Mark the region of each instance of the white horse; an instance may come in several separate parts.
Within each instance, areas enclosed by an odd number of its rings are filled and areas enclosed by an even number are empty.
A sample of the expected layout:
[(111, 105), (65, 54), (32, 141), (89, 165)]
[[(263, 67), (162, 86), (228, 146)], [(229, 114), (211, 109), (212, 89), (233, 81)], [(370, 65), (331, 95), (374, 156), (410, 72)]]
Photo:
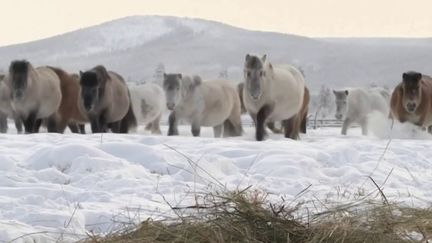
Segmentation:
[(335, 117), (340, 120), (343, 120), (343, 126), (341, 132), (345, 136), (349, 127), (353, 124), (358, 124), (361, 126), (363, 135), (368, 135), (368, 115), (375, 111), (381, 113), (387, 117), (390, 110), (389, 101), (390, 103), (390, 93), (385, 89), (376, 87), (378, 88), (353, 88), (345, 90), (338, 90), (340, 91), (332, 90), (335, 96), (336, 106), (336, 112)]
[(169, 117), (169, 128), (168, 135), (178, 135), (177, 124), (178, 120), (185, 120), (191, 123), (191, 128), (193, 136), (200, 136), (200, 126), (209, 126), (214, 128), (214, 137), (229, 136), (239, 136), (242, 134), (241, 115), (241, 108), (240, 99), (237, 93), (235, 85), (231, 81), (221, 80), (202, 82), (201, 78), (197, 76), (191, 77), (180, 74), (164, 74), (164, 78), (163, 87), (166, 95), (167, 103), (167, 108), (172, 111)]
[(142, 85), (130, 85), (129, 87), (131, 95), (132, 104), (138, 123), (144, 124), (148, 130), (151, 130), (152, 134), (161, 134), (160, 125), (160, 120), (163, 114), (166, 110), (166, 102), (165, 95), (163, 89), (159, 85), (151, 83), (147, 83)]
[(254, 121), (256, 126), (256, 138), (259, 142), (266, 137), (265, 125), (272, 122), (282, 121), (284, 125), (285, 136), (294, 139), (298, 139), (302, 118), (300, 115), (303, 103), (305, 88), (305, 81), (303, 76), (299, 70), (291, 66), (285, 65), (282, 67), (274, 67), (267, 59), (266, 54), (261, 58), (257, 56), (246, 54), (244, 69), (245, 83), (245, 87), (243, 91), (243, 98), (246, 109)]

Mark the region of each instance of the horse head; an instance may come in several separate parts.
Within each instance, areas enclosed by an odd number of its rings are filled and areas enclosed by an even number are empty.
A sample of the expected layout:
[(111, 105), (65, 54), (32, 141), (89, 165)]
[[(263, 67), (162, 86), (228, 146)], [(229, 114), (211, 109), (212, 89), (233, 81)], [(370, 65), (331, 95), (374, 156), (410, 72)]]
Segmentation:
[(402, 78), (402, 91), (403, 95), (402, 102), (404, 109), (410, 113), (415, 113), (421, 102), (422, 97), (421, 86), (422, 74), (417, 72), (412, 71), (410, 72), (403, 73)]
[(247, 54), (245, 58), (244, 71), (245, 87), (248, 94), (255, 100), (257, 100), (261, 98), (263, 92), (263, 88), (265, 84), (265, 80), (267, 73), (267, 67), (266, 62), (267, 56), (265, 55), (261, 58), (257, 56), (253, 55)]
[(346, 114), (348, 107), (348, 99), (349, 91), (347, 90), (339, 91), (333, 90), (333, 94), (335, 95), (336, 108), (336, 112), (335, 116), (338, 120), (342, 120), (346, 115)]

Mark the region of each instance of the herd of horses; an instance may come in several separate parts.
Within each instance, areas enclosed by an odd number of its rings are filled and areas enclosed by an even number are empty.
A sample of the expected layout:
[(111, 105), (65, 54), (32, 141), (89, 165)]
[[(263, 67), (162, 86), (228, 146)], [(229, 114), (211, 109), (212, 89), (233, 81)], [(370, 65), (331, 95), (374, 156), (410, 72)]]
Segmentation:
[[(78, 74), (69, 73), (61, 68), (49, 66), (34, 67), (31, 63), (25, 60), (11, 61), (8, 73), (0, 76), (0, 132), (7, 132), (7, 118), (13, 119), (18, 132), (32, 133), (38, 133), (41, 126), (45, 126), (48, 132), (63, 133), (67, 127), (74, 133), (85, 133), (85, 124), (90, 123), (92, 133), (127, 133), (135, 130), (139, 122), (154, 134), (161, 134), (159, 123), (167, 109), (170, 113), (168, 119), (169, 127), (167, 135), (179, 135), (178, 126), (180, 120), (191, 125), (192, 136), (200, 136), (201, 127), (213, 127), (215, 137), (241, 136), (243, 132), (241, 115), (248, 112), (255, 125), (255, 140), (262, 141), (268, 136), (267, 129), (275, 133), (283, 133), (286, 138), (298, 139), (300, 133), (306, 133), (306, 126), (310, 96), (304, 76), (300, 70), (290, 65), (274, 65), (267, 59), (267, 55), (261, 56), (246, 54), (244, 62), (244, 81), (236, 86), (234, 82), (227, 80), (210, 80), (204, 81), (198, 76), (189, 76), (178, 73), (164, 74), (162, 86), (152, 83), (141, 85), (128, 85), (120, 74), (109, 70), (100, 65)], [(412, 71), (403, 73), (402, 80), (391, 93), (383, 88), (355, 88), (344, 90), (334, 90), (336, 105), (336, 118), (343, 120), (342, 134), (346, 134), (349, 127), (355, 123), (360, 124), (364, 136), (368, 133), (368, 118), (372, 112), (376, 111), (402, 122), (409, 122), (426, 129), (432, 128), (432, 78), (417, 72)]]

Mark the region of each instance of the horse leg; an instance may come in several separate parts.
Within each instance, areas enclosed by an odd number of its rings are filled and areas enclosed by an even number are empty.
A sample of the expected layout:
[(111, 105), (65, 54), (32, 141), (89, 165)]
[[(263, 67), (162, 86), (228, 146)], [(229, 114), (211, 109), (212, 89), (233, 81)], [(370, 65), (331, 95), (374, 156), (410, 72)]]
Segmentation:
[(148, 123), (145, 127), (145, 130), (150, 131), (152, 130), (152, 125), (153, 127), (152, 122)]
[(351, 123), (351, 119), (347, 118), (346, 117), (343, 123), (341, 134), (343, 135), (347, 135), (347, 131), (352, 122)]
[(298, 118), (296, 115), (292, 117), (283, 121), (283, 124), (285, 128), (285, 138), (298, 139), (299, 137), (299, 131), (298, 127), (299, 125), (297, 120)]
[(178, 128), (178, 124), (175, 112), (174, 111), (169, 115), (168, 124), (169, 122), (168, 136), (179, 135)]
[(160, 115), (152, 121), (151, 126), (151, 130), (152, 134), (159, 134), (159, 135), (161, 134), (160, 123), (161, 115)]
[(361, 123), (362, 135), (365, 136), (368, 134), (368, 126), (367, 119), (364, 119)]
[(85, 124), (78, 124), (79, 132), (81, 134), (85, 134), (86, 133), (85, 130)]
[(271, 111), (271, 110), (270, 106), (266, 105), (262, 107), (257, 114), (256, 119), (256, 140), (259, 141), (263, 141), (264, 139), (267, 135), (265, 130), (265, 126), (266, 120), (268, 117)]
[(72, 133), (79, 133), (79, 131), (78, 124), (76, 123), (70, 123), (67, 125)]
[(109, 123), (108, 125), (112, 132), (115, 133), (127, 133), (127, 131), (124, 131), (122, 128), (121, 121), (116, 121), (118, 122)]
[(34, 133), (39, 133), (39, 131), (43, 121), (42, 119), (36, 119), (34, 125), (33, 129)]
[(62, 123), (65, 121), (59, 121), (54, 117), (56, 116), (51, 116), (46, 120), (47, 122), (47, 131), (50, 133), (61, 133), (65, 130), (63, 128), (63, 131), (60, 131), (59, 127), (60, 123)]
[(0, 132), (2, 133), (6, 133), (8, 129), (7, 119), (7, 115), (5, 113), (1, 112), (0, 113)]
[(218, 138), (222, 137), (222, 136), (224, 129), (224, 124), (221, 124), (213, 127), (214, 133), (214, 137)]
[(268, 121), (267, 126), (273, 133), (278, 134), (282, 133), (283, 131), (282, 127), (279, 129), (278, 127), (277, 129), (274, 122), (269, 122)]
[(301, 126), (301, 132), (305, 134), (306, 134), (307, 130), (307, 113), (302, 117)]
[(191, 127), (191, 131), (193, 136), (196, 137), (200, 136), (200, 122), (196, 119), (195, 118), (192, 122)]
[(101, 126), (101, 122), (99, 121), (101, 121), (100, 116), (92, 116), (90, 117), (89, 115), (89, 119), (91, 126), (92, 133), (97, 133), (104, 132)]
[(34, 129), (36, 120), (36, 112), (31, 112), (24, 121), (25, 132), (26, 134), (33, 133), (34, 133)]
[(17, 133), (20, 134), (22, 133), (23, 129), (23, 121), (18, 115), (14, 114), (13, 117), (16, 129), (17, 129)]

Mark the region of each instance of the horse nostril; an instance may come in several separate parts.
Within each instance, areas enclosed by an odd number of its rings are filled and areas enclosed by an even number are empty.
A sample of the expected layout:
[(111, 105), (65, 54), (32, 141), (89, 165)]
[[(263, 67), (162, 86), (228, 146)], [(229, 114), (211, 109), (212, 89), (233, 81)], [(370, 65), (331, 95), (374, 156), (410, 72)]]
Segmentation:
[(408, 111), (414, 111), (416, 108), (416, 103), (408, 103), (407, 106)]

